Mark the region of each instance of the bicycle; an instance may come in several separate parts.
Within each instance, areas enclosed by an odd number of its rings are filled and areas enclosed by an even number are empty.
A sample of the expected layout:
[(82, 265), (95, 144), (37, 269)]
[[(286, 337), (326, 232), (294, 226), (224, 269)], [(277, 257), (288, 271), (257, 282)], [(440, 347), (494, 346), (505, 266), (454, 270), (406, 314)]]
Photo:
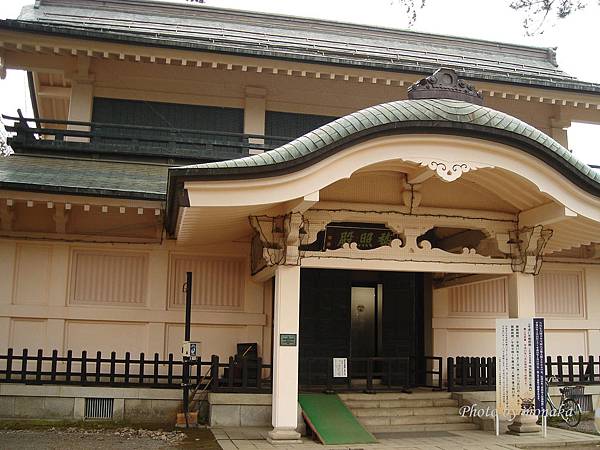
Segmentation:
[(566, 424), (571, 427), (575, 427), (580, 423), (582, 414), (580, 405), (577, 400), (569, 396), (567, 392), (566, 393), (568, 387), (560, 388), (561, 398), (560, 404), (557, 408), (549, 394), (549, 388), (550, 382), (556, 382), (559, 380), (554, 376), (546, 378), (546, 402), (549, 407), (546, 413), (551, 416), (559, 415)]

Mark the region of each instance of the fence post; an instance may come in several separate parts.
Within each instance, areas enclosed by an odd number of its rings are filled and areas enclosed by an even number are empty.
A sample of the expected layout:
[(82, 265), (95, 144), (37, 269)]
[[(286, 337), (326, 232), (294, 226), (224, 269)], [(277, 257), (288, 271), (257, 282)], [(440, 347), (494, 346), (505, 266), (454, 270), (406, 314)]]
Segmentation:
[(471, 363), (474, 380), (474, 385), (477, 387), (481, 386), (480, 385), (480, 372), (481, 368), (480, 363), (480, 359), (479, 357), (475, 357), (471, 359)]
[(96, 357), (95, 368), (95, 380), (98, 384), (99, 383), (101, 379), (101, 359), (102, 359), (101, 355), (101, 351), (97, 351)]
[(67, 352), (66, 371), (66, 381), (69, 382), (71, 381), (72, 371), (72, 350), (68, 350)]
[(42, 349), (38, 349), (37, 353), (36, 364), (36, 373), (35, 378), (37, 383), (41, 383), (42, 370), (43, 356), (43, 351)]
[(110, 367), (110, 378), (109, 378), (111, 385), (115, 383), (116, 362), (116, 352), (112, 351), (114, 352), (111, 352)]
[(227, 387), (232, 387), (235, 385), (234, 372), (235, 368), (234, 359), (231, 355), (228, 360), (227, 379)]
[[(467, 381), (469, 366), (468, 368), (469, 361), (468, 357), (460, 357), (460, 365), (461, 379), (461, 383), (462, 387), (464, 387), (468, 385)], [(458, 359), (457, 357), (457, 361), (458, 363)]]
[(130, 352), (126, 352), (125, 354), (125, 358), (124, 377), (124, 384), (129, 384), (130, 363)]
[(454, 358), (452, 357), (448, 357), (447, 360), (447, 388), (449, 392), (453, 391), (454, 385), (454, 372), (455, 368), (454, 363)]
[(12, 375), (12, 371), (13, 353), (13, 348), (9, 348), (7, 353), (7, 357), (6, 362), (7, 360), (6, 367), (6, 380), (10, 380)]
[(139, 357), (139, 384), (143, 384), (144, 382), (144, 374), (145, 358), (145, 354), (142, 352)]
[(210, 389), (214, 390), (219, 387), (219, 359), (218, 355), (212, 355), (211, 358), (211, 384)]
[(201, 381), (202, 379), (202, 361), (201, 356), (198, 356), (195, 362), (196, 370), (196, 387), (198, 390)]
[(154, 373), (153, 371), (154, 376), (153, 381), (154, 385), (158, 386), (159, 382), (158, 379), (159, 381), (158, 375), (159, 377), (159, 355), (160, 354), (156, 353), (154, 355)]
[(81, 367), (80, 374), (81, 384), (85, 384), (87, 380), (87, 351), (82, 351), (81, 358)]
[(56, 381), (57, 371), (58, 354), (58, 350), (54, 349), (52, 352), (51, 367), (51, 371), (50, 378), (52, 382)]
[(257, 372), (256, 387), (259, 391), (262, 387), (262, 357), (258, 357), (257, 360)]
[(28, 351), (25, 347), (22, 352), (22, 360), (21, 375), (21, 379), (24, 383), (26, 381), (27, 373), (27, 367)]
[(173, 383), (173, 354), (169, 352), (168, 359), (168, 364), (167, 383), (170, 387)]
[(589, 355), (588, 360), (588, 368), (586, 372), (587, 373), (589, 373), (589, 382), (592, 383), (595, 381), (595, 372), (594, 368), (595, 366), (594, 361), (594, 357), (593, 355)]
[(248, 384), (248, 364), (247, 357), (243, 357), (242, 360), (242, 388), (246, 388)]
[(568, 369), (569, 379), (569, 383), (573, 383), (574, 381), (573, 361), (573, 358), (570, 354), (568, 357)]
[(583, 356), (581, 355), (579, 355), (578, 360), (578, 368), (579, 382), (581, 383), (585, 381), (584, 364)]
[(563, 365), (562, 356), (557, 356), (557, 371), (560, 384), (561, 383), (563, 383)]

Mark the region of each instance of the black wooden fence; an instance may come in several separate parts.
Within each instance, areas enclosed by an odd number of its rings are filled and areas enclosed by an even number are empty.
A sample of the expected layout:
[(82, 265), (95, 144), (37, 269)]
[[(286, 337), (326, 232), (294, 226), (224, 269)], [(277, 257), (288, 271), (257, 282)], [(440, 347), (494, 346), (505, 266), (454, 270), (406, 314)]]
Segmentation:
[[(92, 386), (170, 388), (181, 389), (183, 363), (171, 354), (162, 360), (157, 352), (149, 358), (143, 353), (133, 357), (129, 352), (118, 358), (115, 352), (103, 355), (100, 351), (93, 354), (84, 351), (77, 355), (70, 351), (60, 357), (57, 350), (45, 355), (42, 349), (31, 355), (26, 348), (19, 354), (8, 348), (7, 354), (0, 355), (0, 383), (53, 384)], [(328, 361), (321, 366), (319, 358), (311, 358), (303, 388), (309, 389), (378, 390), (392, 390), (416, 385), (438, 389), (442, 388), (442, 357), (424, 357), (417, 360), (410, 358), (348, 358), (348, 377), (342, 380), (333, 378), (331, 358), (320, 358)], [(217, 355), (213, 355), (210, 360), (198, 359), (190, 363), (191, 383), (203, 389), (224, 392), (270, 392), (272, 387), (272, 365), (263, 363), (261, 358), (230, 358), (222, 363)], [(447, 389), (451, 391), (472, 390), (495, 390), (496, 358), (464, 357), (449, 357), (447, 361)], [(546, 361), (546, 375), (554, 378), (553, 383), (561, 385), (574, 384), (588, 385), (600, 383), (600, 357), (549, 357)]]
[[(454, 358), (450, 357), (447, 360), (447, 386), (449, 391), (474, 390), (495, 390), (496, 384), (496, 357), (458, 357)], [(586, 357), (580, 356), (575, 359), (572, 355), (565, 358), (558, 356), (554, 358), (548, 356), (546, 360), (546, 377), (552, 377), (551, 384), (565, 385), (574, 383), (583, 385), (600, 384), (600, 357), (596, 358), (592, 356)]]
[(322, 390), (333, 391), (337, 390), (374, 392), (388, 390), (400, 390), (417, 386), (442, 390), (442, 367), (443, 361), (442, 357), (424, 356), (420, 357), (354, 357), (346, 358), (347, 366), (347, 376), (338, 378), (334, 377), (332, 357), (302, 357), (300, 361), (299, 382), (303, 390)]
[[(103, 356), (101, 352), (90, 355), (85, 350), (76, 356), (70, 349), (65, 356), (59, 356), (57, 350), (52, 351), (51, 355), (45, 355), (41, 349), (31, 356), (26, 348), (20, 353), (16, 354), (9, 348), (6, 355), (0, 355), (0, 382), (10, 383), (76, 385), (89, 386), (170, 388), (181, 388), (183, 361), (174, 359), (173, 354), (169, 354), (166, 360), (160, 358), (158, 352), (149, 358), (142, 352), (137, 358), (126, 351), (123, 357), (117, 357), (116, 352), (111, 352), (109, 356)], [(190, 362), (191, 383), (214, 391), (235, 392), (268, 392), (271, 388), (271, 364), (263, 364), (262, 358), (234, 360), (233, 356), (228, 362), (220, 362), (218, 356), (214, 355), (208, 362), (198, 359)]]

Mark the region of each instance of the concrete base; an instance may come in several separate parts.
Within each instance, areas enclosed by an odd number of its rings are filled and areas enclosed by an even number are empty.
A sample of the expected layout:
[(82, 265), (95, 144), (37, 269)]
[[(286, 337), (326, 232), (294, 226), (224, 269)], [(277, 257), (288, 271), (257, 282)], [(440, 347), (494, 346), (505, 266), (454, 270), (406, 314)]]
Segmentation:
[[(210, 408), (209, 419), (209, 425), (212, 427), (244, 427), (271, 426), (272, 422), (272, 409), (271, 404), (272, 398), (271, 394), (252, 394), (230, 393), (209, 393), (208, 398), (208, 403)], [(297, 431), (303, 435), (306, 434), (306, 427), (299, 404), (298, 406)]]
[(271, 394), (241, 394), (219, 393), (209, 393), (208, 398), (208, 402), (210, 406), (209, 425), (212, 427), (240, 427), (267, 426), (271, 424)]
[(144, 423), (160, 425), (172, 425), (181, 406), (181, 394), (179, 390), (167, 389), (91, 387), (48, 385), (28, 385), (7, 383), (0, 385), (0, 419), (17, 420), (33, 419), (38, 420), (62, 420), (69, 421), (94, 420), (85, 418), (85, 398), (110, 398), (114, 399), (112, 420), (117, 422)]
[(516, 416), (512, 424), (508, 426), (509, 434), (517, 435), (521, 435), (541, 432), (541, 427), (536, 423), (538, 418), (536, 415), (526, 415), (522, 414), (517, 416)]
[(301, 444), (302, 442), (300, 434), (294, 429), (290, 428), (275, 428), (268, 433), (267, 441), (272, 444), (275, 445)]

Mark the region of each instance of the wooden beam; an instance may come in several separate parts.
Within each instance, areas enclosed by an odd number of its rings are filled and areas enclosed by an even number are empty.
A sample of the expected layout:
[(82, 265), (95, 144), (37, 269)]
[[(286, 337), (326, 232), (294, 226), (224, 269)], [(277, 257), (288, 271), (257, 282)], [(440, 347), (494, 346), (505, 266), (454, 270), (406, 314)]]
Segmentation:
[(407, 174), (407, 184), (420, 184), (429, 179), (436, 173), (428, 167), (424, 166), (417, 169), (411, 173)]
[(549, 225), (577, 217), (576, 213), (562, 205), (555, 203), (549, 203), (528, 210), (520, 211), (519, 216), (519, 228), (530, 227), (538, 225)]
[(23, 53), (9, 50), (5, 50), (5, 67), (11, 69), (36, 71), (38, 72), (63, 73), (68, 70), (72, 70), (74, 63), (74, 58), (69, 56)]
[(437, 247), (438, 247), (448, 252), (455, 250), (461, 250), (464, 248), (476, 248), (482, 239), (485, 239), (485, 234), (479, 230), (465, 230), (437, 241)]
[(306, 211), (319, 201), (319, 190), (300, 198), (292, 200), (287, 202), (282, 205), (282, 214), (295, 213), (302, 213)]

